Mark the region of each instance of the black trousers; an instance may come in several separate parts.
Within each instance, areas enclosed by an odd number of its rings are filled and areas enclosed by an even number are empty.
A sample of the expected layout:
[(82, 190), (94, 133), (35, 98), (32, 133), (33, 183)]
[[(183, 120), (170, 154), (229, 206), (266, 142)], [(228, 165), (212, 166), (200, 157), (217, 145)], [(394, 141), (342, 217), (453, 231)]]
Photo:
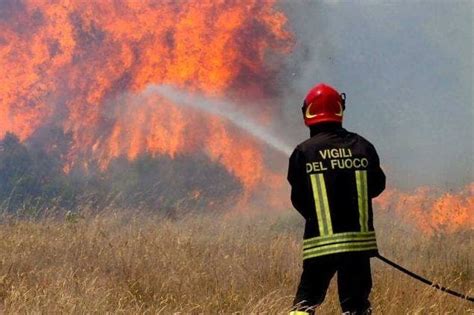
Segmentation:
[(300, 310), (313, 314), (316, 307), (323, 302), (330, 282), (330, 281), (337, 271), (337, 281), (339, 298), (342, 310), (351, 314), (370, 314), (370, 306), (369, 297), (372, 287), (372, 283), (370, 261), (370, 257), (361, 253), (344, 253), (319, 257), (304, 261), (303, 266), (303, 271), (294, 302), (294, 310)]

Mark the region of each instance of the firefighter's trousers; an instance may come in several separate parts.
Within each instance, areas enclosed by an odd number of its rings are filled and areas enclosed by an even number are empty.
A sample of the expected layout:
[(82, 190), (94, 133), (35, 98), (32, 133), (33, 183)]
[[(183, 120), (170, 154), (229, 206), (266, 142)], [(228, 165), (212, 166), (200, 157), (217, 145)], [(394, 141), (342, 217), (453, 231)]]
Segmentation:
[[(362, 254), (354, 253), (346, 253), (320, 257), (304, 261), (303, 267), (303, 271), (294, 302), (294, 310), (304, 310), (310, 314), (314, 314), (314, 309), (323, 302), (331, 279), (337, 271), (337, 283), (340, 303), (343, 313), (347, 312), (350, 314), (370, 314), (370, 308), (369, 295), (372, 287), (372, 283), (370, 261), (370, 257)], [(292, 312), (296, 314), (305, 314), (298, 312)]]

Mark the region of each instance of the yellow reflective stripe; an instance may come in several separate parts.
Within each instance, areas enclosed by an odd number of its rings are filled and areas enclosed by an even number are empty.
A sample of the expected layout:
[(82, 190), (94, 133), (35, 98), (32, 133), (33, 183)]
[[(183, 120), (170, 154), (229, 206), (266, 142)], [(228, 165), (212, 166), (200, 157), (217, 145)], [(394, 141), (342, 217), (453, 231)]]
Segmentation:
[(323, 173), (317, 174), (311, 174), (310, 177), (313, 193), (317, 218), (318, 222), (318, 227), (320, 235), (329, 235), (333, 234), (333, 231), (329, 207), (325, 182)]
[(368, 203), (367, 180), (367, 170), (361, 171), (355, 171), (358, 198), (359, 218), (360, 227), (362, 232), (368, 231)]
[(309, 315), (310, 313), (302, 311), (292, 311), (288, 314), (291, 315)]
[(333, 243), (307, 249), (303, 249), (303, 255), (310, 254), (310, 253), (319, 252), (336, 249), (347, 248), (353, 248), (371, 246), (376, 246), (376, 242), (375, 238), (370, 240), (358, 240), (350, 241), (339, 243)]
[(364, 237), (371, 236), (375, 236), (375, 231), (370, 231), (368, 232), (347, 232), (337, 233), (330, 236), (320, 236), (309, 238), (303, 240), (303, 244), (307, 245), (305, 244), (311, 243), (315, 241), (343, 237), (357, 237), (359, 236)]
[(312, 183), (313, 196), (315, 204), (316, 214), (318, 222), (319, 234), (321, 235), (325, 235), (324, 226), (325, 226), (324, 221), (322, 215), (321, 205), (319, 191), (316, 177), (315, 173), (310, 175), (311, 185)]
[(361, 236), (370, 236), (375, 235), (375, 231), (370, 231), (368, 232), (345, 232), (333, 234), (332, 236), (321, 236), (305, 239), (304, 240), (304, 244), (306, 244), (312, 242), (316, 240), (332, 238), (345, 237), (355, 237), (360, 235)]
[(328, 201), (327, 193), (324, 176), (321, 172), (319, 175), (318, 173), (318, 179), (321, 189), (322, 193), (323, 205), (323, 210), (325, 214), (327, 231), (329, 235), (332, 235), (333, 233), (332, 223)]
[(350, 232), (340, 233), (334, 234), (330, 236), (317, 237), (309, 239), (304, 240), (303, 249), (312, 247), (317, 246), (339, 242), (348, 241), (358, 241), (371, 240), (375, 240), (375, 232)]
[(328, 245), (312, 249), (306, 250), (303, 253), (303, 259), (306, 259), (326, 255), (345, 252), (364, 251), (373, 250), (377, 250), (377, 245), (375, 240), (368, 242), (356, 242), (337, 244)]

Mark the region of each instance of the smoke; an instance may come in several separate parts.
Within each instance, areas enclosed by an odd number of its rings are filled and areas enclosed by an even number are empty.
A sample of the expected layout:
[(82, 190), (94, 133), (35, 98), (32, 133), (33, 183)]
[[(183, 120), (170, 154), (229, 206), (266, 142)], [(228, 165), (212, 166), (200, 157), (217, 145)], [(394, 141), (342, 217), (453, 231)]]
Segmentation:
[[(287, 156), (291, 154), (291, 147), (277, 136), (274, 129), (262, 127), (262, 124), (257, 122), (256, 119), (252, 118), (252, 114), (248, 109), (246, 113), (236, 105), (228, 101), (216, 99), (207, 98), (203, 95), (183, 91), (168, 85), (149, 85), (142, 95), (145, 96), (155, 93), (166, 98), (174, 103), (198, 109), (210, 114), (218, 116), (225, 119), (254, 137), (270, 146), (275, 150)], [(253, 115), (256, 115), (255, 110)]]
[(299, 107), (307, 90), (317, 82), (328, 82), (347, 94), (348, 100), (345, 121), (346, 128), (361, 134), (375, 144), (388, 175), (389, 186), (410, 189), (423, 185), (437, 186), (442, 189), (460, 188), (474, 181), (474, 166), (471, 159), (474, 154), (473, 45), (473, 19), (474, 1), (440, 1), (351, 2), (345, 1), (283, 1), (283, 5), (296, 39), (296, 45), (292, 54), (287, 61), (284, 79), (286, 90), (284, 117), (291, 137), (296, 140), (306, 137), (306, 130), (300, 120)]

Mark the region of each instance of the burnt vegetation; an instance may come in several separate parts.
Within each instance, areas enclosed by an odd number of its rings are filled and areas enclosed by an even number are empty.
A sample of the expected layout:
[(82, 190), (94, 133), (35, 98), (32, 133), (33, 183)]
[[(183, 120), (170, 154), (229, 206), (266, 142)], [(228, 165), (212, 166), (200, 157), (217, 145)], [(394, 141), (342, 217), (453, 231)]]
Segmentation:
[(237, 180), (221, 165), (212, 161), (203, 154), (183, 155), (172, 158), (165, 156), (155, 156), (144, 154), (132, 161), (125, 158), (118, 158), (112, 161), (106, 171), (101, 171), (94, 161), (90, 161), (86, 164), (78, 164), (68, 172), (64, 172), (64, 159), (67, 154), (67, 141), (64, 137), (51, 132), (48, 138), (55, 137), (55, 145), (44, 146), (39, 140), (23, 143), (13, 133), (8, 133), (0, 142), (0, 211), (4, 214), (32, 218), (39, 218), (62, 215), (69, 211), (74, 212), (86, 210), (95, 213), (108, 208), (123, 209), (132, 209), (155, 212), (166, 215), (172, 218), (180, 215), (182, 211), (190, 212), (197, 210), (211, 211), (232, 200), (235, 195), (240, 193), (241, 187)]

